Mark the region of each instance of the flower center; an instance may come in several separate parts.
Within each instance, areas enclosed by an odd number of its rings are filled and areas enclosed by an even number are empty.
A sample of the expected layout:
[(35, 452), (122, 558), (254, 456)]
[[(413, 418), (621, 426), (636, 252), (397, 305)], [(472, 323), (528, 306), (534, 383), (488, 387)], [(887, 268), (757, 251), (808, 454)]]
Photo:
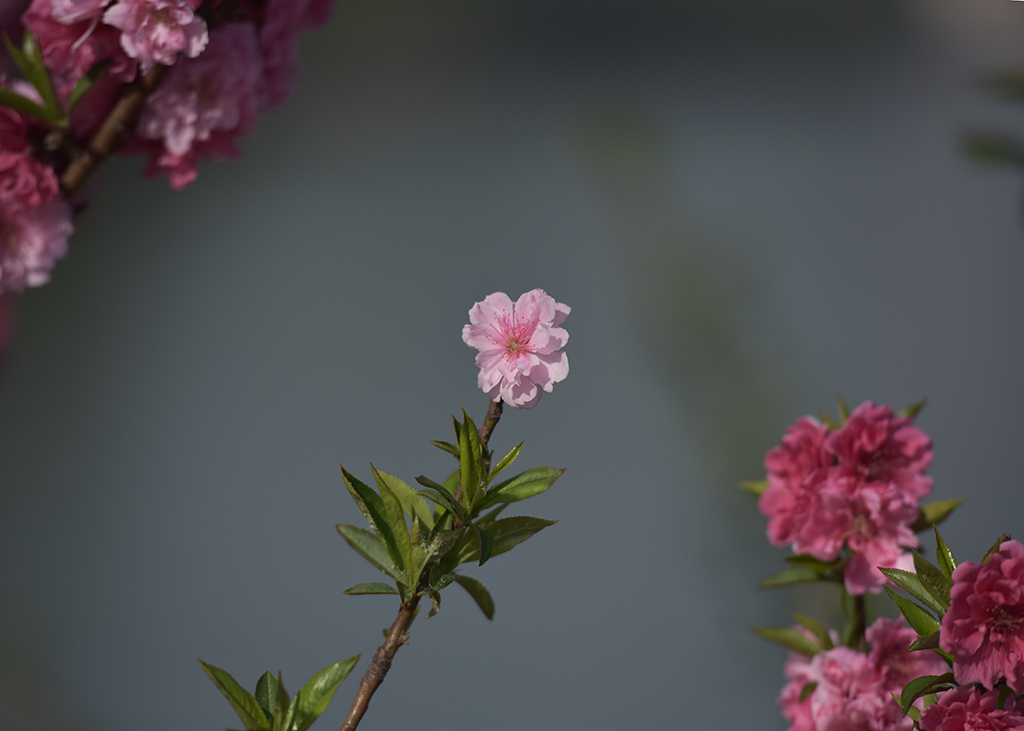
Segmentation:
[(499, 328), (505, 357), (509, 360), (514, 360), (534, 352), (531, 340), (537, 323), (519, 321), (514, 315), (502, 319)]

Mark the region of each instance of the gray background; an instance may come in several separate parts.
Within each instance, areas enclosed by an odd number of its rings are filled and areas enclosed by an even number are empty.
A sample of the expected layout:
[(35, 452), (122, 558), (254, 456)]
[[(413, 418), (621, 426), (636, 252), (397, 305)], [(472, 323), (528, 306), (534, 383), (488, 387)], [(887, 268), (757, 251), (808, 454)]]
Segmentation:
[[(346, 586), (378, 577), (335, 533), (334, 523), (361, 521), (337, 474), (338, 461), (368, 480), (369, 462), (405, 478), (445, 475), (451, 465), (427, 440), (449, 437), (450, 416), (464, 406), (479, 420), (487, 406), (459, 331), (473, 302), (498, 289), (514, 296), (538, 285), (570, 306), (570, 377), (532, 411), (506, 413), (492, 443), (500, 452), (526, 439), (521, 464), (568, 467), (562, 481), (523, 510), (561, 522), (512, 553), (468, 573), (485, 581), (498, 605), (491, 624), (459, 588), (448, 589), (440, 616), (418, 620), (363, 727), (594, 729), (670, 727), (786, 728), (775, 705), (784, 653), (749, 634), (750, 625), (787, 623), (790, 608), (827, 617), (834, 597), (813, 591), (757, 593), (755, 582), (780, 566), (783, 552), (769, 549), (755, 504), (734, 483), (761, 475), (761, 457), (797, 416), (833, 406), (834, 393), (898, 405), (930, 397), (919, 423), (935, 440), (935, 497), (969, 497), (944, 533), (961, 558), (976, 557), (1003, 531), (1020, 535), (1024, 497), (1019, 478), (1024, 250), (1018, 173), (977, 167), (957, 151), (958, 136), (969, 127), (1019, 130), (1023, 109), (990, 97), (975, 83), (983, 70), (1024, 66), (1024, 5), (1007, 0), (562, 2), (346, 2), (301, 48), (304, 73), (289, 104), (267, 115), (237, 162), (203, 165), (198, 182), (174, 195), (163, 181), (140, 181), (141, 160), (116, 159), (97, 176), (94, 199), (50, 285), (21, 297), (17, 346), (0, 375), (0, 587), (0, 728), (14, 731), (215, 729), (239, 724), (195, 662), (201, 656), (251, 685), (264, 670), (281, 668), (291, 690), (328, 663), (361, 652), (367, 660), (396, 612), (391, 597), (344, 597)], [(365, 659), (318, 727), (339, 727)]]

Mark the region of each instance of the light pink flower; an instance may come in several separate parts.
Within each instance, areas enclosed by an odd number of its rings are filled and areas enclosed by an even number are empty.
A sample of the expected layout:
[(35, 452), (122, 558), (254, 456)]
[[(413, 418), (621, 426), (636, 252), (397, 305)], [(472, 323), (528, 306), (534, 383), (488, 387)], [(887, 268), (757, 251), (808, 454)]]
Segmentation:
[(207, 45), (208, 37), (206, 22), (196, 14), (191, 4), (185, 0), (121, 0), (106, 11), (103, 16), (104, 22), (121, 30), (121, 43), (127, 55), (138, 60), (144, 74), (157, 64), (173, 65), (180, 53), (191, 59), (197, 57)]
[(102, 13), (103, 8), (109, 4), (111, 0), (52, 0), (52, 17), (59, 22), (66, 24), (70, 24), (85, 20), (91, 20), (99, 17)]
[(505, 293), (497, 292), (476, 303), (469, 312), (470, 324), (464, 325), (462, 337), (465, 343), (479, 351), (475, 363), (480, 369), (478, 384), (494, 401), (500, 400), (518, 408), (532, 408), (540, 398), (542, 390), (550, 393), (554, 384), (566, 378), (569, 368), (567, 355), (561, 351), (568, 339), (568, 333), (560, 326), (570, 312), (569, 306), (557, 302), (540, 288), (522, 294), (514, 305)]
[(268, 105), (279, 106), (290, 95), (297, 69), (296, 52), (299, 35), (328, 21), (331, 8), (331, 0), (268, 0), (260, 32), (260, 41), (264, 57), (265, 87)]
[(67, 240), (73, 229), (71, 222), (71, 209), (60, 196), (34, 209), (4, 205), (0, 198), (0, 295), (9, 292), (20, 292), (26, 287), (39, 286), (49, 281), (51, 271), (57, 259), (65, 256)]
[[(921, 675), (940, 673), (946, 665), (933, 652), (909, 652), (905, 649), (917, 636), (914, 631), (903, 626), (900, 621), (880, 618), (865, 633), (872, 650), (866, 654), (842, 646), (821, 652), (809, 659), (792, 654), (784, 670), (790, 681), (783, 689), (779, 699), (783, 714), (790, 722), (790, 731), (909, 731), (913, 724), (911, 719), (903, 717), (899, 705), (892, 697), (893, 692), (900, 693), (906, 682)], [(802, 702), (800, 697), (807, 683), (817, 684)]]
[(941, 621), (940, 647), (954, 656), (953, 671), (958, 684), (979, 683), (991, 690), (1001, 678), (1016, 694), (1024, 694), (1024, 547), (1017, 541), (1006, 541), (989, 558), (987, 563), (977, 564), (967, 561), (961, 563), (953, 573), (949, 608)]
[(149, 98), (136, 130), (143, 143), (129, 149), (146, 149), (151, 153), (150, 170), (170, 171), (172, 186), (178, 189), (194, 179), (198, 158), (208, 156), (233, 157), (236, 153), (234, 141), (238, 136), (252, 133), (259, 114), (262, 94), (262, 70), (260, 53), (254, 24), (244, 22), (221, 25), (212, 32), (209, 48), (198, 58), (182, 60), (168, 71), (163, 82)]
[(1007, 698), (1002, 709), (998, 706), (999, 692), (994, 690), (984, 692), (975, 686), (963, 686), (948, 690), (939, 695), (937, 703), (924, 710), (920, 719), (920, 727), (922, 731), (1024, 731), (1024, 703), (1014, 702), (1012, 698)]

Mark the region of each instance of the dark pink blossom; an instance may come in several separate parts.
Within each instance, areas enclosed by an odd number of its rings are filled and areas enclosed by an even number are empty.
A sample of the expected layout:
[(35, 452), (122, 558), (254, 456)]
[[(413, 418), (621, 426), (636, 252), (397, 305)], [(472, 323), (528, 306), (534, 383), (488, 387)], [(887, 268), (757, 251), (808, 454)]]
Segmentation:
[[(903, 717), (898, 703), (891, 694), (901, 692), (906, 682), (921, 675), (942, 673), (945, 664), (933, 652), (907, 652), (906, 647), (918, 637), (914, 631), (903, 626), (901, 621), (882, 618), (868, 627), (866, 637), (872, 649), (867, 654), (842, 646), (818, 653), (811, 660), (792, 654), (784, 670), (790, 681), (783, 689), (779, 699), (783, 714), (791, 723), (789, 731), (909, 731), (913, 725), (912, 719)], [(801, 701), (804, 689), (810, 682), (815, 684), (812, 691)]]
[(1002, 678), (1016, 694), (1024, 694), (1024, 547), (1017, 541), (1005, 541), (984, 565), (965, 561), (953, 572), (949, 608), (941, 621), (940, 647), (952, 655), (954, 676), (959, 684), (979, 683), (991, 690)]
[(173, 65), (181, 53), (189, 58), (196, 58), (207, 45), (208, 37), (206, 22), (195, 13), (193, 6), (186, 0), (121, 0), (104, 12), (103, 22), (121, 30), (121, 44), (128, 56), (138, 60), (143, 73), (147, 72), (157, 64)]
[(128, 149), (146, 149), (150, 154), (150, 172), (164, 170), (170, 172), (172, 186), (179, 189), (195, 178), (197, 161), (202, 157), (232, 157), (236, 155), (235, 138), (252, 132), (259, 114), (262, 95), (262, 64), (255, 26), (250, 23), (230, 23), (216, 28), (211, 35), (210, 46), (196, 59), (183, 59), (169, 70), (162, 83), (149, 98), (136, 130), (141, 141)]
[(992, 690), (985, 692), (975, 686), (963, 686), (948, 690), (939, 695), (937, 702), (923, 711), (920, 720), (921, 731), (1024, 731), (1024, 703), (1014, 701), (1008, 697), (1000, 709), (998, 691)]
[(66, 24), (70, 24), (85, 20), (92, 20), (102, 15), (103, 8), (109, 4), (111, 0), (52, 0), (52, 17), (59, 22)]
[(260, 42), (264, 57), (265, 90), (268, 104), (277, 106), (284, 102), (291, 91), (297, 71), (297, 44), (300, 34), (323, 24), (329, 19), (332, 0), (268, 0), (260, 32)]
[(67, 241), (73, 230), (70, 207), (60, 196), (35, 209), (6, 205), (0, 197), (0, 294), (7, 292), (20, 292), (26, 287), (39, 286), (49, 281), (51, 270), (58, 259), (64, 256), (67, 250)]
[(462, 336), (464, 343), (479, 351), (475, 363), (480, 369), (477, 385), (495, 401), (502, 401), (517, 408), (532, 408), (540, 398), (542, 391), (551, 392), (554, 384), (566, 378), (569, 368), (567, 356), (562, 350), (569, 337), (567, 331), (560, 327), (570, 312), (569, 306), (557, 302), (540, 288), (522, 294), (514, 304), (504, 292), (495, 292), (473, 306), (469, 312), (470, 323), (464, 326)]

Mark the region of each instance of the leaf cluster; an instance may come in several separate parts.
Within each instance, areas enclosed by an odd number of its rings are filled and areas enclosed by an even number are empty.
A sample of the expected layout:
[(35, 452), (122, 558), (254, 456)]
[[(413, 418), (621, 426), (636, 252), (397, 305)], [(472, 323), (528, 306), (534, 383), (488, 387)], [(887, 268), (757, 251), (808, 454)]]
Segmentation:
[(458, 459), (459, 467), (440, 483), (423, 476), (415, 478), (422, 489), (417, 490), (404, 481), (371, 465), (376, 491), (341, 467), (344, 483), (372, 530), (350, 525), (337, 525), (338, 530), (350, 547), (395, 583), (374, 582), (359, 584), (345, 591), (349, 594), (396, 594), (404, 603), (418, 596), (429, 596), (433, 603), (429, 617), (440, 609), (440, 590), (455, 581), (469, 593), (488, 619), (493, 618), (494, 603), (487, 589), (479, 582), (457, 571), (462, 564), (475, 561), (480, 565), (522, 543), (555, 521), (526, 516), (498, 517), (508, 505), (537, 495), (548, 489), (565, 470), (539, 466), (500, 481), (495, 480), (518, 458), (522, 442), (492, 466), (493, 453), (482, 443), (473, 420), (463, 411), (463, 421), (454, 420), (455, 442), (435, 441), (434, 445)]
[(40, 102), (5, 88), (0, 88), (0, 105), (41, 120), (56, 128), (67, 129), (70, 115), (81, 99), (104, 74), (109, 66), (109, 61), (105, 60), (97, 63), (79, 80), (69, 96), (66, 106), (62, 106), (57, 99), (49, 74), (44, 64), (39, 42), (35, 35), (26, 30), (21, 49), (14, 45), (5, 34), (4, 41), (7, 51), (28, 83), (32, 85), (38, 94)]
[(200, 660), (202, 668), (232, 706), (248, 731), (306, 731), (319, 716), (326, 711), (337, 689), (359, 660), (358, 655), (351, 658), (333, 663), (316, 674), (305, 684), (296, 696), (289, 698), (281, 677), (280, 670), (276, 677), (268, 671), (259, 679), (254, 693), (247, 692), (228, 672)]

